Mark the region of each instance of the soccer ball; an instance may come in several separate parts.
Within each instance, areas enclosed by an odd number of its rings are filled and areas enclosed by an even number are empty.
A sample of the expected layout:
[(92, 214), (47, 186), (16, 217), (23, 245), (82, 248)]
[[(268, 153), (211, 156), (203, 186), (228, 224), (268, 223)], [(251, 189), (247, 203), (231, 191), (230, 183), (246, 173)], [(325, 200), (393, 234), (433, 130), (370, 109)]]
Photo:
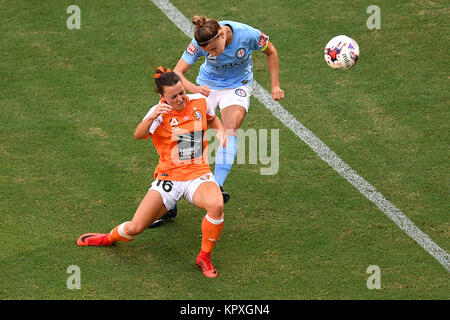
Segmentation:
[(359, 46), (355, 40), (345, 35), (339, 35), (332, 38), (326, 45), (324, 51), (324, 57), (327, 63), (331, 68), (335, 69), (339, 69), (343, 70), (352, 68), (358, 60), (360, 52), (359, 51)]

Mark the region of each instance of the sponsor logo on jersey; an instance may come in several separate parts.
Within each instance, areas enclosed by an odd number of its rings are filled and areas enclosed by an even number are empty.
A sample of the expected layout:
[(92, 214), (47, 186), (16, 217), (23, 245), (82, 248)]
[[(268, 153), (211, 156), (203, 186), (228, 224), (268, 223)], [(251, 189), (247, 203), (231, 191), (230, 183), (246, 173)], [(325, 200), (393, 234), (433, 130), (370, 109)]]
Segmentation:
[(214, 66), (215, 70), (218, 71), (231, 68), (238, 66), (241, 66), (248, 62), (248, 61), (251, 57), (251, 55), (250, 55), (245, 59), (239, 60), (235, 62), (231, 63), (227, 63), (222, 65), (216, 66)]
[(172, 118), (170, 121), (170, 125), (173, 126), (177, 126), (178, 125), (178, 121), (177, 118)]
[(192, 55), (190, 56), (195, 55), (193, 54), (197, 51), (197, 47), (191, 42), (188, 46), (186, 50), (187, 54)]
[(177, 135), (178, 155), (180, 160), (191, 160), (197, 158), (202, 157), (203, 153), (203, 147), (204, 131), (196, 131), (198, 132), (193, 132)]
[(236, 52), (235, 54), (236, 58), (241, 59), (245, 56), (246, 52), (246, 49), (242, 47), (243, 48), (239, 48)]
[(264, 47), (266, 44), (269, 38), (269, 37), (262, 32), (261, 31), (261, 35), (259, 39), (258, 44), (260, 47)]

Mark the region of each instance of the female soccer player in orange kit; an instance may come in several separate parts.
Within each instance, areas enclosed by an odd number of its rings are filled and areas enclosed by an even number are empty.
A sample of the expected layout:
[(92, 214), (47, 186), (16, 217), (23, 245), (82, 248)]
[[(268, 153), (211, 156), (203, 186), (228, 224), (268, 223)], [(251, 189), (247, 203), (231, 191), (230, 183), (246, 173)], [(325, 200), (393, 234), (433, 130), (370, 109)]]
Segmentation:
[(146, 195), (137, 209), (131, 221), (124, 222), (116, 226), (111, 232), (106, 234), (92, 233), (85, 234), (78, 238), (77, 242), (78, 246), (103, 246), (112, 245), (118, 241), (131, 241), (156, 220), (161, 217), (182, 197), (196, 206), (207, 211), (202, 223), (202, 236), (201, 249), (196, 260), (197, 265), (206, 277), (217, 277), (217, 272), (210, 261), (210, 254), (221, 232), (224, 223), (223, 216), (223, 199), (221, 191), (210, 170), (207, 157), (207, 144), (206, 131), (208, 126), (216, 131), (221, 145), (226, 146), (227, 140), (226, 134), (219, 119), (215, 116), (214, 109), (208, 105), (204, 96), (200, 94), (186, 94), (180, 78), (177, 74), (167, 69), (159, 67), (155, 75), (155, 82), (161, 99), (159, 103), (151, 108), (136, 129), (134, 134), (135, 138), (139, 140), (151, 137), (160, 158), (154, 174), (155, 179)]

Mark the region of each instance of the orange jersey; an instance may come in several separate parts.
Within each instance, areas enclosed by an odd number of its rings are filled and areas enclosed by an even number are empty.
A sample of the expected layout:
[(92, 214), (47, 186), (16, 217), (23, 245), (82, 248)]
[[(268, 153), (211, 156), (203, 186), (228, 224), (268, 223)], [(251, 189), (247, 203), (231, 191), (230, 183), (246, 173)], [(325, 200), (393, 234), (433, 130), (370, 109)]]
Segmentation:
[[(206, 135), (207, 125), (207, 120), (212, 120), (215, 116), (214, 109), (207, 106), (206, 98), (202, 95), (198, 94), (188, 94), (186, 104), (184, 109), (180, 111), (173, 110), (166, 114), (162, 114), (155, 119), (150, 127), (149, 133), (160, 157), (159, 162), (155, 170), (154, 175), (155, 179), (162, 180), (185, 181), (192, 180), (211, 172), (208, 162), (207, 151), (208, 144)], [(145, 119), (151, 114), (156, 106), (153, 106), (144, 118)]]

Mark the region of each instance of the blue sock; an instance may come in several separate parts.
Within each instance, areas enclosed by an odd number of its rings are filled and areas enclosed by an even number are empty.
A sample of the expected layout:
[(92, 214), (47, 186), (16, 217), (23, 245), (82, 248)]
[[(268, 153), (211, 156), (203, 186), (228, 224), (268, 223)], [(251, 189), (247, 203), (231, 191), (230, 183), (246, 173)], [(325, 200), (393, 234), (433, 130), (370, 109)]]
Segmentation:
[(218, 148), (215, 161), (215, 168), (214, 175), (215, 179), (220, 186), (224, 186), (223, 185), (231, 169), (233, 163), (236, 156), (237, 150), (237, 136), (228, 136), (228, 141), (227, 145), (225, 149), (221, 146)]

